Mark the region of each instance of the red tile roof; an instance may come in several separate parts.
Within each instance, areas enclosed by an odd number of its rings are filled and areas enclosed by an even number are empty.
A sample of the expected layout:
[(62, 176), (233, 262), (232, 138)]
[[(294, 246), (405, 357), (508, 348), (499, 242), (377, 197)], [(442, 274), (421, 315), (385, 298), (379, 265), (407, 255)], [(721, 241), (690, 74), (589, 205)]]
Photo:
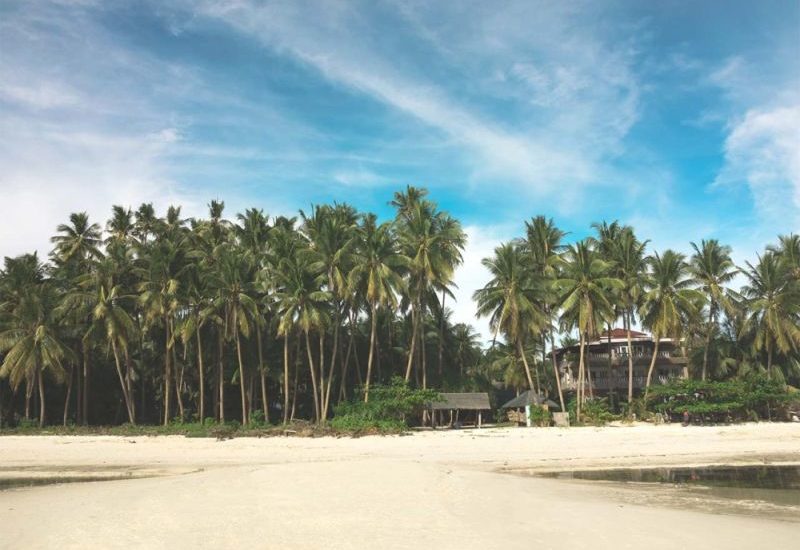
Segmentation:
[[(627, 330), (620, 328), (613, 328), (611, 331), (611, 339), (618, 339), (627, 338)], [(645, 333), (639, 332), (631, 329), (631, 338), (646, 338), (650, 336)], [(604, 332), (600, 334), (600, 339), (608, 339), (608, 331), (604, 331)]]

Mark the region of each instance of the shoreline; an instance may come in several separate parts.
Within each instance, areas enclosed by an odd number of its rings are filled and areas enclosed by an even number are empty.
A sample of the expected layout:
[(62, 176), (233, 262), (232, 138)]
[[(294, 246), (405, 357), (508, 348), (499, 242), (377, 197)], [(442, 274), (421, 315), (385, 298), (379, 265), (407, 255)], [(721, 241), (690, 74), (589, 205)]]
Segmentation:
[(0, 478), (11, 471), (68, 472), (130, 469), (164, 474), (127, 480), (61, 484), (0, 491), (0, 547), (46, 548), (59, 544), (63, 547), (215, 547), (237, 544), (273, 548), (406, 548), (410, 546), (450, 548), (529, 548), (534, 542), (543, 548), (616, 548), (646, 544), (649, 548), (704, 547), (713, 548), (751, 548), (768, 543), (788, 548), (797, 538), (798, 524), (763, 515), (733, 515), (659, 504), (652, 488), (622, 495), (609, 485), (509, 474), (516, 467), (538, 472), (605, 468), (698, 466), (716, 464), (800, 463), (800, 426), (796, 424), (749, 424), (717, 427), (639, 426), (592, 428), (492, 428), (414, 433), (410, 436), (368, 436), (357, 438), (240, 438), (221, 441), (173, 436), (145, 437), (93, 436), (0, 436)]

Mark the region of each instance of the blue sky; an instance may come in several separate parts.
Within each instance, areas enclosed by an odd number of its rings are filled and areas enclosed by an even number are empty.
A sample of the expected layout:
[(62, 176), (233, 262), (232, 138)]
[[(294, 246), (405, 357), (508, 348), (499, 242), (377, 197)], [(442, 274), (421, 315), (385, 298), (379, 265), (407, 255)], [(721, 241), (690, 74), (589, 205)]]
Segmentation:
[(251, 205), (273, 214), (292, 213), (317, 201), (345, 201), (388, 217), (391, 192), (407, 184), (427, 186), (433, 199), (463, 221), (471, 238), (461, 271), (457, 317), (471, 322), (472, 306), (466, 298), (486, 277), (478, 263), (499, 241), (520, 234), (523, 220), (537, 214), (550, 215), (576, 239), (588, 233), (590, 222), (617, 219), (634, 225), (656, 247), (689, 251), (689, 242), (712, 237), (732, 245), (738, 262), (750, 258), (777, 234), (800, 231), (800, 1), (619, 2), (275, 2), (235, 1), (180, 2), (0, 1), (0, 221), (0, 256), (48, 248), (47, 238), (70, 211), (83, 210), (104, 221), (112, 203), (181, 203), (188, 215), (201, 215), (209, 198), (226, 199), (230, 215)]

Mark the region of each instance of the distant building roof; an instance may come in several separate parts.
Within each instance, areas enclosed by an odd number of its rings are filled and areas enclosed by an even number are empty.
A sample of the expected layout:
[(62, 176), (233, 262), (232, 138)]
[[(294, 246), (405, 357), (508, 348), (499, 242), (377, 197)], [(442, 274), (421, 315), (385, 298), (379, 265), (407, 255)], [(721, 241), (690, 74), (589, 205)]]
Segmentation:
[(488, 393), (441, 393), (442, 400), (430, 403), (431, 409), (436, 410), (491, 410)]
[[(610, 331), (612, 339), (620, 339), (627, 338), (627, 330), (622, 328), (614, 328)], [(640, 331), (631, 330), (631, 338), (648, 338), (651, 336)], [(600, 334), (600, 340), (607, 339), (609, 335), (609, 331), (605, 331)]]
[(528, 390), (504, 404), (501, 408), (519, 408), (531, 405), (539, 405), (546, 404), (552, 408), (559, 408), (559, 405), (551, 400), (547, 399), (540, 394), (536, 394), (532, 391)]

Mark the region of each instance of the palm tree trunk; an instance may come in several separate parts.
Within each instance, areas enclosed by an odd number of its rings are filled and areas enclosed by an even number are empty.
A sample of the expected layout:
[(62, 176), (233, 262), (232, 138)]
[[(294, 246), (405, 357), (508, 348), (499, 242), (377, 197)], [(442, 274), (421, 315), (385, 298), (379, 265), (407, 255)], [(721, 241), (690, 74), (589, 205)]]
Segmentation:
[(346, 394), (347, 377), (349, 368), (349, 364), (352, 350), (353, 346), (353, 338), (351, 333), (348, 339), (348, 344), (347, 349), (342, 366), (342, 372), (340, 384), (340, 388), (338, 402), (340, 402), (347, 399)]
[(122, 371), (120, 362), (119, 353), (115, 340), (112, 339), (111, 343), (112, 345), (112, 352), (114, 356), (116, 370), (118, 375), (121, 386), (124, 401), (129, 420), (129, 422), (134, 423), (134, 422), (128, 396), (127, 389)]
[(377, 328), (377, 306), (373, 303), (371, 307), (371, 325), (370, 342), (368, 359), (366, 381), (364, 387), (364, 402), (368, 403), (370, 382), (373, 360)]
[(164, 397), (164, 425), (169, 425), (171, 404), (171, 356), (170, 331), (169, 318), (165, 316), (165, 369), (164, 382), (165, 386)]
[(632, 321), (630, 311), (630, 310), (627, 310), (625, 316), (625, 320), (627, 340), (628, 378), (628, 402), (629, 408), (633, 398), (633, 371), (634, 373), (633, 364), (632, 339), (631, 328)]
[(219, 422), (224, 423), (225, 419), (224, 390), (224, 367), (223, 363), (224, 351), (224, 330), (220, 327), (218, 330), (218, 351), (217, 374), (217, 396), (216, 396), (218, 412), (218, 418)]
[(417, 335), (417, 315), (415, 306), (412, 304), (411, 312), (412, 322), (412, 337), (409, 352), (407, 365), (405, 375), (405, 381), (407, 382), (410, 380), (411, 372), (415, 350)]
[(772, 361), (773, 357), (772, 348), (771, 342), (767, 342), (767, 353), (768, 357), (767, 366), (767, 376), (768, 380), (772, 380)]
[(337, 313), (335, 322), (333, 338), (333, 351), (332, 349), (330, 364), (328, 372), (328, 381), (323, 404), (323, 416), (327, 418), (327, 412), (329, 408), (330, 402), (331, 388), (333, 384), (334, 372), (337, 355), (341, 355), (339, 343), (339, 328), (340, 323), (338, 313)]
[(524, 367), (526, 376), (529, 384), (530, 389), (534, 392), (534, 394), (538, 395), (538, 391), (534, 384), (531, 374), (530, 370), (529, 365), (525, 356), (524, 350), (520, 339), (518, 337), (517, 342), (517, 350), (523, 362)]
[(584, 385), (585, 369), (584, 346), (585, 348), (585, 336), (583, 331), (580, 331), (579, 365), (577, 392), (576, 417), (576, 421), (580, 423), (581, 413), (585, 391)]
[(246, 377), (243, 364), (241, 350), (238, 320), (238, 309), (234, 307), (233, 318), (233, 326), (237, 353), (237, 357), (239, 369), (239, 377), (241, 397), (242, 417), (242, 425), (246, 426), (248, 422), (247, 415), (246, 384)]
[(80, 364), (78, 364), (75, 369), (76, 373), (76, 393), (75, 414), (76, 422), (79, 426), (83, 424), (82, 411), (82, 369)]
[(264, 422), (269, 423), (269, 411), (266, 378), (266, 371), (263, 360), (263, 349), (261, 329), (257, 325), (255, 326), (256, 332), (256, 336), (260, 378), (261, 394), (261, 398), (264, 417)]
[(652, 376), (657, 358), (658, 351), (660, 340), (660, 336), (656, 336), (655, 339), (654, 349), (646, 380), (645, 393), (645, 400), (646, 400), (651, 382)]
[(71, 362), (70, 365), (69, 376), (67, 382), (67, 387), (64, 405), (63, 412), (63, 426), (66, 427), (68, 418), (69, 406), (71, 395), (73, 383), (74, 373), (75, 369), (73, 364)]
[(24, 416), (25, 420), (31, 420), (30, 404), (34, 386), (35, 384), (35, 375), (33, 377), (26, 375), (25, 405), (25, 412)]
[(205, 394), (204, 371), (202, 348), (202, 341), (200, 331), (200, 326), (198, 325), (196, 329), (197, 350), (198, 358), (199, 394), (199, 421), (203, 424), (205, 421)]
[(319, 329), (319, 337), (318, 341), (319, 345), (319, 391), (320, 413), (320, 421), (326, 420), (327, 416), (326, 412), (323, 408), (326, 382), (325, 378), (324, 359), (324, 330), (321, 326)]
[(554, 335), (551, 327), (550, 333), (551, 347), (551, 354), (552, 366), (556, 382), (557, 389), (560, 402), (561, 410), (562, 412), (566, 412), (566, 409), (564, 400), (563, 393), (560, 381), (560, 373), (558, 372), (558, 368), (555, 350), (555, 344)]
[(316, 420), (318, 423), (320, 420), (320, 405), (318, 397), (318, 388), (314, 363), (313, 359), (312, 348), (310, 342), (309, 331), (305, 330), (305, 335), (307, 354), (312, 382)]
[(283, 422), (285, 425), (288, 421), (289, 415), (289, 333), (288, 329), (284, 335), (284, 361), (283, 394)]
[(438, 353), (438, 369), (439, 383), (441, 384), (443, 377), (443, 347), (445, 316), (445, 302), (446, 296), (444, 288), (442, 292), (439, 332)]
[[(427, 388), (427, 372), (426, 349), (425, 328), (424, 319), (418, 323), (420, 332), (419, 337), (419, 347), (421, 356), (422, 378), (422, 388), (425, 389)], [(423, 413), (426, 414), (427, 412), (427, 408)]]
[(85, 341), (82, 341), (83, 361), (83, 373), (82, 406), (82, 421), (84, 425), (89, 425), (89, 418), (88, 414), (89, 410), (89, 396), (90, 350), (87, 349), (87, 345)]
[(708, 354), (711, 340), (711, 335), (713, 323), (713, 318), (714, 304), (713, 299), (709, 305), (709, 317), (707, 325), (705, 344), (702, 367), (701, 376), (701, 380), (705, 381), (707, 377)]
[(134, 419), (136, 418), (136, 410), (132, 376), (133, 370), (132, 361), (127, 346), (124, 348), (126, 368), (126, 381), (128, 397), (130, 403), (131, 413)]
[(43, 376), (43, 372), (41, 366), (37, 366), (37, 373), (36, 373), (38, 385), (39, 401), (40, 410), (39, 411), (39, 426), (40, 428), (44, 427), (46, 414), (45, 407), (45, 398)]

